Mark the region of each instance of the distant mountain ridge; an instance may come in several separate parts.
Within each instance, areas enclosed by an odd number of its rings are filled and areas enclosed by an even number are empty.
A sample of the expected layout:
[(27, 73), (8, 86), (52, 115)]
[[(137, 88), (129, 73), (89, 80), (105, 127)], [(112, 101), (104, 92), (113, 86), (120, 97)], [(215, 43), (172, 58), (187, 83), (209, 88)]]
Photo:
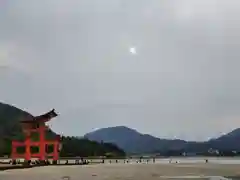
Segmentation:
[(225, 150), (236, 150), (240, 151), (240, 142), (239, 144), (240, 136), (240, 128), (236, 129), (229, 133), (218, 138), (214, 139), (204, 142), (199, 142), (187, 141), (176, 139), (168, 140), (170, 139), (163, 139), (159, 138), (146, 134), (142, 134), (135, 130), (124, 126), (117, 126), (115, 127), (104, 128), (85, 134), (84, 137), (91, 140), (107, 142), (113, 143), (115, 144), (129, 153), (140, 153), (155, 152), (169, 150), (183, 150), (189, 152), (206, 151), (211, 148)]
[(182, 140), (174, 140), (160, 139), (155, 137), (148, 134), (142, 134), (137, 131), (124, 126), (115, 126), (117, 127), (104, 128), (85, 134), (85, 136), (83, 137), (93, 140), (100, 142), (100, 141), (113, 143), (122, 148), (127, 152), (132, 152), (130, 153), (139, 152), (145, 152), (158, 151), (158, 150), (167, 148), (176, 149), (184, 147), (186, 141)]

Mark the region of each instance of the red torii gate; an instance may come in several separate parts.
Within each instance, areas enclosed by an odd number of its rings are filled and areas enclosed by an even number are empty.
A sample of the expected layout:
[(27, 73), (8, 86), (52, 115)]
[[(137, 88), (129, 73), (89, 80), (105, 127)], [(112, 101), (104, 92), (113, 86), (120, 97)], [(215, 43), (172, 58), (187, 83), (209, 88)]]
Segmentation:
[[(49, 129), (47, 125), (45, 123), (49, 121), (53, 118), (59, 115), (54, 110), (53, 108), (53, 110), (45, 114), (39, 116), (33, 117), (28, 120), (21, 121), (21, 124), (23, 132), (25, 136), (25, 140), (22, 142), (12, 140), (12, 152), (11, 157), (13, 161), (17, 159), (18, 158), (24, 158), (26, 162), (27, 160), (28, 162), (33, 158), (37, 158), (41, 161), (45, 161), (48, 157), (52, 157), (53, 158), (53, 162), (56, 163), (59, 158), (60, 144), (60, 137), (58, 134), (55, 139), (51, 140), (46, 140), (45, 137), (45, 131)], [(38, 133), (39, 135), (39, 141), (31, 141), (31, 134), (33, 133)], [(46, 151), (46, 146), (48, 145), (53, 145), (53, 152), (48, 154)], [(25, 147), (25, 153), (23, 154), (18, 153), (17, 150), (18, 147)], [(38, 147), (39, 151), (38, 153), (31, 153), (31, 147)]]

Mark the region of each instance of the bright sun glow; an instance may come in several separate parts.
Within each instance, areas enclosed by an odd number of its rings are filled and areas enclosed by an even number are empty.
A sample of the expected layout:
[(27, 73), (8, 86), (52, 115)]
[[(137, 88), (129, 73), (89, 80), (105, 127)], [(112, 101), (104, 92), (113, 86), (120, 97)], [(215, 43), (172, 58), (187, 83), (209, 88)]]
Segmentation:
[(130, 53), (134, 55), (137, 53), (136, 50), (136, 48), (134, 47), (130, 47), (129, 50)]

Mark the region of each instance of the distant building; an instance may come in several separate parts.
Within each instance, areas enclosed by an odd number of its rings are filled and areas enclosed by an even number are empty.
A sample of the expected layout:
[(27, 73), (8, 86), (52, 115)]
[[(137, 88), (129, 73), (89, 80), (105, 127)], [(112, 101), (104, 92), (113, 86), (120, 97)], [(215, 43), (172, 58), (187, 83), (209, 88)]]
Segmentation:
[(208, 151), (209, 154), (217, 154), (218, 155), (219, 154), (219, 150), (217, 150), (210, 148)]

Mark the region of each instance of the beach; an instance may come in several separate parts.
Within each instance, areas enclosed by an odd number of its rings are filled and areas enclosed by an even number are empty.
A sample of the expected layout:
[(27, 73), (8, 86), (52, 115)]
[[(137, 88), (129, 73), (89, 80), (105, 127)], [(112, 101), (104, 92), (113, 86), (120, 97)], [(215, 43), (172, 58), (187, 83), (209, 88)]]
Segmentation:
[(231, 179), (235, 178), (240, 177), (240, 164), (208, 163), (199, 162), (195, 163), (187, 163), (183, 162), (175, 163), (153, 163), (131, 163), (127, 164), (121, 163), (111, 163), (86, 165), (82, 166), (81, 165), (75, 166), (49, 166), (26, 169), (9, 170), (0, 172), (0, 179), (3, 180), (16, 180), (14, 179), (23, 180), (27, 179), (36, 180), (58, 180), (62, 179), (67, 180), (67, 179), (76, 180), (154, 180), (177, 179), (223, 179)]

